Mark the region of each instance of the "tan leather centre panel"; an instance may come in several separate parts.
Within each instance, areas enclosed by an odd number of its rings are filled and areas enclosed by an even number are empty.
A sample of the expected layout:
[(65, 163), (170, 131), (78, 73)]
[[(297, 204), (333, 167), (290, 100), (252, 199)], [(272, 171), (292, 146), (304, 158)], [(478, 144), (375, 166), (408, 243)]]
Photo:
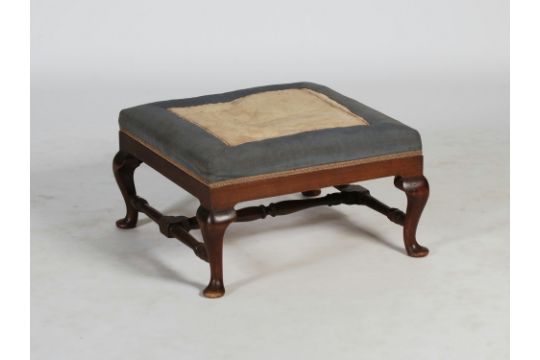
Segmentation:
[(168, 110), (202, 128), (230, 146), (234, 146), (249, 142), (284, 136), (309, 131), (340, 127), (368, 125), (367, 121), (325, 95), (308, 89), (288, 89), (284, 90), (270, 91), (250, 95), (228, 102), (186, 107), (173, 107)]

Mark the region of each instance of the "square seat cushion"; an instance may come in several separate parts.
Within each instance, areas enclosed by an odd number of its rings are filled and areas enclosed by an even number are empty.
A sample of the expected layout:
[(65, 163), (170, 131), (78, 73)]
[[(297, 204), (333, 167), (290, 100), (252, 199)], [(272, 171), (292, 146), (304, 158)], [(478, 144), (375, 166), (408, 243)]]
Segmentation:
[(119, 117), (121, 131), (194, 177), (210, 186), (216, 186), (253, 179), (286, 175), (290, 173), (307, 172), (325, 168), (339, 167), (349, 164), (370, 162), (387, 159), (421, 155), (421, 139), (417, 131), (375, 110), (324, 86), (312, 83), (297, 83), (265, 86), (187, 99), (163, 101), (142, 105), (122, 110)]

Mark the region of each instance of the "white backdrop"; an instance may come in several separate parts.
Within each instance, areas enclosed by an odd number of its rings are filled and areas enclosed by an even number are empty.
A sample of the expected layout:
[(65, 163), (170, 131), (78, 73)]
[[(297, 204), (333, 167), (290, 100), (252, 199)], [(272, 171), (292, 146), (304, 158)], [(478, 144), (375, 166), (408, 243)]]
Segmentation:
[(75, 76), (88, 75), (106, 79), (119, 78), (151, 79), (160, 76), (178, 86), (187, 87), (186, 81), (263, 83), (299, 79), (329, 80), (336, 83), (356, 84), (365, 80), (402, 79), (413, 82), (419, 79), (452, 79), (456, 77), (499, 78), (506, 81), (508, 77), (508, 2), (499, 0), (451, 1), (418, 0), (413, 3), (393, 0), (369, 1), (220, 1), (95, 1), (89, 2), (53, 0), (34, 2), (32, 8), (32, 67), (34, 74), (54, 73)]
[[(335, 1), (81, 1), (32, 1), (31, 17), (32, 265), (32, 351), (36, 359), (211, 358), (299, 358), (428, 359), (506, 359), (508, 351), (508, 138), (509, 13), (507, 0)], [(215, 303), (196, 296), (207, 280), (207, 268), (180, 246), (162, 239), (155, 226), (147, 222), (132, 232), (118, 232), (112, 225), (124, 210), (109, 167), (116, 148), (117, 113), (121, 108), (147, 102), (207, 94), (260, 85), (295, 81), (319, 82), (386, 113), (418, 129), (422, 135), (432, 195), (419, 229), (419, 239), (433, 251), (427, 259), (411, 261), (400, 252), (400, 230), (377, 216), (354, 208), (321, 209), (267, 222), (230, 227), (225, 253), (225, 279), (229, 294)], [(144, 167), (137, 173), (142, 195), (158, 207), (189, 215), (198, 205), (189, 196)], [(403, 195), (383, 180), (369, 183), (371, 190), (391, 203), (404, 204)]]

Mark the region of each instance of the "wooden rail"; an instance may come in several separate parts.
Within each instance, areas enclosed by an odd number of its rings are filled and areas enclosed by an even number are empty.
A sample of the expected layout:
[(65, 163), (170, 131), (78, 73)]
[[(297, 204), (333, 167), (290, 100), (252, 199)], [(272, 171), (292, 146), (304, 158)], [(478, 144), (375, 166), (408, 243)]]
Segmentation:
[[(286, 215), (317, 206), (334, 206), (342, 204), (351, 205), (364, 205), (384, 215), (393, 222), (402, 226), (406, 215), (399, 209), (390, 207), (371, 196), (369, 190), (359, 185), (343, 185), (335, 187), (341, 192), (329, 194), (325, 196), (314, 198), (283, 201), (267, 205), (253, 206), (236, 210), (236, 222), (247, 222), (265, 218), (269, 216), (273, 217)], [(208, 262), (208, 258), (205, 245), (188, 233), (192, 230), (199, 229), (199, 225), (195, 217), (177, 216), (170, 216), (164, 215), (149, 205), (145, 199), (137, 196), (132, 198), (131, 204), (137, 211), (145, 214), (151, 219), (158, 224), (161, 233), (169, 238), (175, 238), (191, 248), (198, 257)]]

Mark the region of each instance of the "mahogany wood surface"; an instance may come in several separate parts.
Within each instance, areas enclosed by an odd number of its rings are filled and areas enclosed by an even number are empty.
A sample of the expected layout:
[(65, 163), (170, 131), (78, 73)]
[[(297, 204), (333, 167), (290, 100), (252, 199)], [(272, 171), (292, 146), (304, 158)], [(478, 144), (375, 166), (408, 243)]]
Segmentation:
[[(225, 289), (223, 281), (223, 237), (228, 226), (234, 222), (244, 222), (289, 214), (316, 206), (333, 206), (341, 204), (366, 206), (384, 215), (393, 222), (403, 226), (403, 235), (406, 252), (410, 257), (424, 257), (430, 251), (416, 242), (416, 232), (419, 220), (429, 195), (429, 185), (423, 174), (423, 157), (419, 156), (382, 160), (368, 163), (349, 165), (332, 169), (321, 169), (309, 172), (288, 174), (281, 176), (251, 179), (240, 182), (234, 182), (216, 187), (209, 185), (189, 174), (158, 154), (121, 132), (120, 133), (120, 150), (113, 159), (113, 171), (126, 206), (126, 216), (115, 223), (121, 230), (136, 227), (139, 212), (143, 213), (158, 224), (161, 233), (168, 237), (177, 239), (192, 249), (196, 255), (210, 265), (210, 282), (202, 294), (209, 298), (217, 298), (223, 296)], [(201, 205), (194, 217), (164, 215), (150, 206), (146, 200), (137, 196), (134, 180), (134, 172), (142, 161), (199, 199)], [(373, 197), (367, 189), (359, 185), (347, 185), (350, 183), (388, 176), (395, 176), (394, 186), (404, 191), (407, 197), (407, 208), (405, 213), (398, 209), (390, 207)], [(244, 201), (300, 192), (307, 198), (283, 201), (263, 206), (253, 206), (235, 210), (234, 206)], [(321, 188), (333, 186), (340, 191), (320, 197)], [(199, 241), (188, 232), (200, 228), (204, 242)]]
[(125, 201), (126, 209), (126, 215), (123, 219), (119, 219), (115, 224), (120, 228), (131, 228), (135, 227), (138, 219), (138, 211), (131, 203), (131, 199), (136, 196), (136, 191), (134, 181), (134, 170), (140, 165), (141, 161), (126, 152), (119, 151), (113, 159), (113, 172), (118, 185)]
[(222, 259), (223, 239), (225, 231), (229, 224), (235, 220), (236, 214), (234, 209), (229, 209), (225, 211), (210, 211), (201, 206), (197, 211), (196, 217), (204, 239), (206, 247), (208, 259), (210, 264), (211, 277), (208, 285), (203, 291), (203, 295), (209, 298), (217, 298), (222, 296), (225, 292), (223, 281), (223, 270)]
[(408, 255), (414, 257), (423, 257), (429, 254), (429, 250), (425, 247), (419, 245), (416, 240), (416, 232), (419, 220), (427, 201), (429, 194), (429, 185), (426, 178), (423, 176), (404, 178), (397, 176), (394, 182), (395, 186), (405, 192), (407, 197), (407, 208), (403, 226), (404, 242)]
[(316, 189), (314, 190), (310, 190), (302, 192), (302, 195), (308, 197), (313, 197), (317, 196), (321, 194), (321, 190), (320, 189)]

